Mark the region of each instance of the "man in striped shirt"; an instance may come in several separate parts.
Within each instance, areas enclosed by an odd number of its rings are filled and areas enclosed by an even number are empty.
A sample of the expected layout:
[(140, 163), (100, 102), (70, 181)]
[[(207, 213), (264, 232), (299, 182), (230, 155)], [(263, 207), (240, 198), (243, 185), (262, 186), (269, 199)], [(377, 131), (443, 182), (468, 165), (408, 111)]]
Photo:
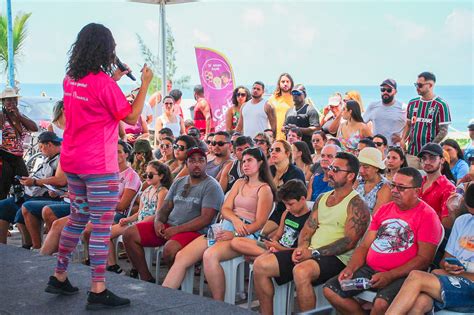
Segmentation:
[(436, 80), (435, 74), (429, 72), (422, 72), (418, 77), (417, 82), (414, 83), (419, 97), (412, 99), (407, 106), (407, 121), (404, 132), (404, 136), (402, 146), (407, 145), (407, 161), (410, 166), (418, 169), (422, 169), (419, 159), (417, 155), (425, 144), (430, 142), (439, 143), (445, 138), (448, 132), (448, 126), (451, 122), (450, 110), (448, 104), (438, 96), (435, 95), (433, 91)]

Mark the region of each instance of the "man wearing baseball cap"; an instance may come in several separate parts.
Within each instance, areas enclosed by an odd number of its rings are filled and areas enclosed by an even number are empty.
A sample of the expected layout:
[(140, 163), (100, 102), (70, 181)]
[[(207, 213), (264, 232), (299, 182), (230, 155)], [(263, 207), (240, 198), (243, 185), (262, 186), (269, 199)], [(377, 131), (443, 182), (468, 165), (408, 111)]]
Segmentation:
[(28, 131), (35, 132), (39, 130), (35, 122), (19, 112), (18, 103), (19, 96), (15, 89), (7, 86), (4, 91), (0, 94), (0, 99), (2, 103), (2, 110), (0, 114), (0, 199), (5, 199), (9, 193), (13, 180), (15, 176), (28, 176), (27, 168), (23, 159), (23, 141)]
[(302, 84), (298, 84), (293, 88), (291, 93), (293, 98), (294, 106), (286, 111), (285, 119), (282, 130), (284, 133), (288, 133), (292, 128), (296, 128), (300, 130), (302, 134), (302, 141), (307, 143), (311, 153), (314, 153), (314, 149), (311, 142), (311, 138), (314, 131), (321, 129), (319, 122), (319, 115), (313, 106), (306, 104), (306, 89)]
[(164, 246), (163, 259), (170, 266), (174, 263), (175, 254), (196, 238), (206, 233), (209, 226), (220, 209), (224, 199), (224, 194), (218, 182), (206, 173), (206, 153), (200, 147), (192, 147), (187, 152), (186, 164), (189, 170), (189, 175), (176, 179), (171, 186), (162, 206), (156, 213), (155, 221), (143, 221), (128, 228), (123, 235), (125, 247), (133, 266), (137, 269), (141, 279), (145, 281), (156, 282), (148, 269), (144, 254), (143, 247), (151, 247)]
[(468, 162), (469, 163), (470, 158), (474, 158), (474, 119), (471, 119), (468, 126), (467, 126), (469, 133), (469, 134), (471, 141), (465, 148), (464, 151), (464, 160)]
[(406, 123), (406, 104), (403, 103), (395, 99), (397, 92), (397, 84), (395, 80), (389, 78), (380, 83), (381, 100), (376, 102), (370, 103), (363, 115), (364, 120), (367, 124), (370, 121), (373, 125), (373, 134), (381, 134), (387, 138), (389, 146), (396, 145), (400, 143), (402, 133)]
[(446, 202), (449, 197), (455, 190), (455, 186), (441, 173), (443, 164), (445, 160), (443, 157), (443, 149), (438, 143), (427, 143), (421, 150), (418, 155), (421, 160), (422, 169), (427, 173), (423, 178), (420, 197), (424, 201), (434, 209), (446, 230), (452, 227), (453, 222), (449, 215), (448, 210), (446, 206)]

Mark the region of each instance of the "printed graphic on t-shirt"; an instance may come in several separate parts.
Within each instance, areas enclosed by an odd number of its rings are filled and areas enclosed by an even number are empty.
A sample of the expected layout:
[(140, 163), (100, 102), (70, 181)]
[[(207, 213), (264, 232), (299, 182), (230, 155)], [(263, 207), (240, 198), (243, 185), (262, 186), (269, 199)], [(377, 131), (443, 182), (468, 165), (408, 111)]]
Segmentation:
[(414, 233), (408, 224), (408, 223), (403, 220), (399, 219), (390, 219), (383, 221), (379, 229), (378, 229), (376, 238), (371, 246), (372, 250), (373, 250), (379, 253), (393, 253), (402, 252), (409, 249), (414, 243)]
[[(285, 224), (284, 228), (284, 232), (280, 240), (279, 239), (279, 243), (283, 246), (290, 248), (294, 245), (297, 239), (299, 234), (298, 231), (291, 227)], [(297, 226), (299, 226), (299, 224), (294, 222)]]
[(474, 236), (464, 236), (459, 239), (459, 247), (464, 249), (468, 251), (474, 252)]

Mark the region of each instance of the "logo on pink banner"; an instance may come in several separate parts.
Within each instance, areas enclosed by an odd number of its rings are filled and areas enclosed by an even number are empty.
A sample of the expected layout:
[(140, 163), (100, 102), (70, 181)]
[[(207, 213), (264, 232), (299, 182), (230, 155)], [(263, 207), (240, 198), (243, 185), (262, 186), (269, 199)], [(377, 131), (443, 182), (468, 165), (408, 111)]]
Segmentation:
[(210, 103), (212, 114), (214, 128), (216, 131), (225, 130), (225, 114), (228, 108), (232, 106), (232, 93), (234, 89), (234, 77), (232, 68), (225, 56), (218, 52), (208, 48), (196, 47), (195, 49), (201, 85), (204, 87), (204, 93), (206, 100)]

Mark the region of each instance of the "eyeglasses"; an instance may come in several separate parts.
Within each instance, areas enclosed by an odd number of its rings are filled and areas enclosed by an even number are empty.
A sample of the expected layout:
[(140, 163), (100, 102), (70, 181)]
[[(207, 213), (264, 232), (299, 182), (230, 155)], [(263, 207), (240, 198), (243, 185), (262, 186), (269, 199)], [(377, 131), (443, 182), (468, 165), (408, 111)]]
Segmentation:
[(216, 146), (216, 145), (220, 147), (224, 146), (224, 145), (229, 143), (230, 142), (220, 141), (212, 141), (212, 146)]
[(181, 151), (185, 151), (187, 149), (186, 147), (182, 145), (174, 144), (173, 147), (173, 149)]
[(149, 172), (150, 173), (145, 173), (146, 178), (150, 179), (150, 180), (154, 178), (154, 176), (156, 176), (160, 174), (156, 174)]
[(336, 174), (339, 172), (343, 172), (352, 173), (352, 171), (348, 170), (344, 170), (339, 168), (339, 167), (331, 165), (329, 166), (328, 167), (328, 171), (331, 171)]
[(407, 189), (420, 188), (417, 186), (404, 186), (396, 184), (397, 183), (390, 182), (389, 185), (391, 190), (395, 189), (400, 192), (404, 192)]
[(196, 138), (200, 136), (200, 134), (192, 132), (188, 133), (188, 136), (195, 137)]
[(263, 139), (253, 139), (253, 141), (257, 144), (266, 144), (266, 141)]
[(386, 92), (389, 93), (390, 93), (394, 90), (391, 88), (382, 88), (384, 87), (380, 88), (380, 90), (382, 93)]
[(171, 144), (160, 144), (160, 148), (163, 149), (167, 149), (171, 147)]
[(384, 143), (382, 142), (375, 142), (374, 140), (374, 144), (378, 147), (380, 147), (384, 145)]
[(299, 96), (303, 94), (303, 92), (296, 90), (295, 90), (290, 93), (294, 96)]
[(237, 97), (247, 97), (247, 94), (245, 93), (237, 93), (237, 95), (236, 93)]
[(414, 86), (417, 88), (421, 88), (425, 85), (429, 84), (431, 83), (414, 83)]
[(278, 153), (282, 152), (282, 149), (278, 147), (274, 148), (270, 148), (269, 151), (270, 153), (274, 152)]

